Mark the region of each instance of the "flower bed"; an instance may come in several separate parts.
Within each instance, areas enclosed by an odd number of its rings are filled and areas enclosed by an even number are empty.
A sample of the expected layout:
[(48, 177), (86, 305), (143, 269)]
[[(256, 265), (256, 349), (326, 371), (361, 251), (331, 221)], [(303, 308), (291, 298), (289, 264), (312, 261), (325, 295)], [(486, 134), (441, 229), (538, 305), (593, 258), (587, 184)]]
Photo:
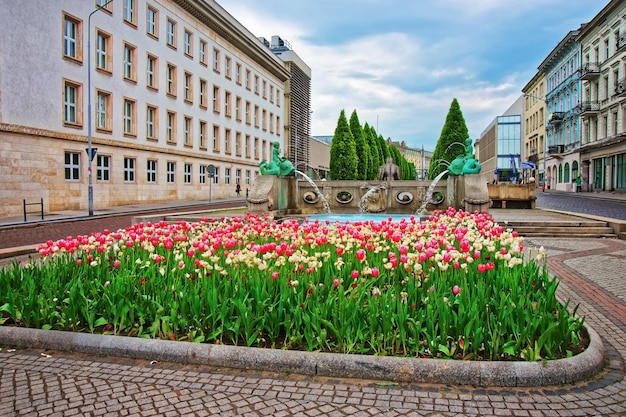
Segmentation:
[(449, 209), (421, 222), (414, 218), (398, 221), (339, 223), (287, 220), (281, 223), (259, 215), (203, 220), (197, 223), (140, 223), (115, 232), (106, 231), (40, 245), (41, 260), (13, 265), (0, 271), (0, 322), (5, 325), (87, 332), (101, 332), (129, 336), (312, 351), (484, 360), (533, 360), (562, 358), (579, 352), (583, 346), (583, 320), (568, 311), (554, 296), (559, 283), (546, 272), (543, 250), (537, 250), (537, 259), (523, 260), (523, 240), (513, 231), (504, 229), (485, 213), (469, 213)]

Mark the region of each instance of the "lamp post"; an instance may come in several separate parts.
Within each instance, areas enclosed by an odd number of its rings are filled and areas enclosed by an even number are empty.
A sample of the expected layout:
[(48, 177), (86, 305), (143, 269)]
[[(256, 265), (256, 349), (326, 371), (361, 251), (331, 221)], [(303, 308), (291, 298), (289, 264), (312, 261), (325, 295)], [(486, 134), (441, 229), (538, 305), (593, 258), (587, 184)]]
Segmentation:
[(99, 6), (88, 15), (88, 29), (87, 52), (87, 67), (88, 75), (87, 79), (88, 101), (87, 119), (88, 141), (86, 152), (87, 152), (88, 162), (88, 208), (89, 216), (93, 216), (94, 211), (93, 204), (93, 183), (92, 162), (97, 149), (92, 147), (92, 116), (91, 81), (91, 19), (92, 15), (104, 8), (114, 0), (109, 0)]

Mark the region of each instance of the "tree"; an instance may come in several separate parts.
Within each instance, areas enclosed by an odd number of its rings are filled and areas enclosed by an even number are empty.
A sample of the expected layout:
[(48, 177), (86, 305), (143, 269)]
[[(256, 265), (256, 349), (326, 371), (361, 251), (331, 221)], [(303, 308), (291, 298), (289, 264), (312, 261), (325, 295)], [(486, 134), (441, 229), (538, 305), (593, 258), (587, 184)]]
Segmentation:
[(381, 165), (385, 165), (386, 161), (390, 156), (387, 143), (382, 135), (378, 135), (378, 137), (379, 157), (381, 161)]
[(358, 117), (356, 110), (353, 110), (351, 116), (349, 125), (355, 144), (357, 156), (357, 179), (364, 180), (368, 180), (369, 170), (369, 145), (366, 140), (360, 123)]
[(336, 128), (333, 137), (330, 149), (330, 176), (332, 180), (353, 180), (357, 179), (357, 167), (358, 161), (355, 143), (346, 118), (344, 109), (340, 114)]
[(459, 104), (455, 97), (452, 102), (443, 127), (439, 139), (432, 156), (428, 174), (428, 178), (432, 180), (445, 170), (451, 161), (455, 159), (457, 155), (465, 154), (465, 147), (464, 142), (470, 136)]
[(364, 134), (367, 139), (370, 150), (369, 169), (368, 180), (377, 179), (379, 168), (384, 162), (380, 160), (377, 142), (376, 135), (372, 127), (365, 123), (363, 130)]

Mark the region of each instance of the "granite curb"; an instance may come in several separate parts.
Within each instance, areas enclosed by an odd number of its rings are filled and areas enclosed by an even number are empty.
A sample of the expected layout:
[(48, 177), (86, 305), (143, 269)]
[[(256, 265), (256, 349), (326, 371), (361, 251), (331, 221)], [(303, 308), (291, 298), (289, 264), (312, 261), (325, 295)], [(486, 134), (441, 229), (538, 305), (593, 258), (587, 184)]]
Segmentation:
[(0, 326), (0, 345), (33, 349), (56, 350), (103, 356), (116, 356), (144, 360), (216, 367), (298, 374), (305, 375), (390, 381), (402, 383), (427, 383), (489, 387), (533, 387), (568, 384), (582, 381), (592, 377), (601, 371), (605, 364), (605, 350), (599, 335), (585, 324), (590, 340), (589, 347), (583, 352), (570, 358), (540, 362), (505, 361), (489, 362), (373, 356), (295, 351), (148, 339), (117, 336)]

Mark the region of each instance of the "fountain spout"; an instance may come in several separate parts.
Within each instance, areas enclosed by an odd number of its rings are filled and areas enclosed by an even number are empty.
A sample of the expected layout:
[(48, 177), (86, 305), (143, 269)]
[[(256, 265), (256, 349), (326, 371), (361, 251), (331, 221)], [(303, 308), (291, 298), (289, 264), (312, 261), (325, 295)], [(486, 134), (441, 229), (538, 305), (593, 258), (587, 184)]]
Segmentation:
[(444, 176), (450, 171), (444, 170), (434, 179), (428, 188), (425, 196), (423, 201), (421, 205), (416, 212), (416, 215), (421, 215), (425, 213), (426, 207), (432, 200), (434, 189), (439, 181)]
[(297, 181), (297, 176), (300, 175), (311, 185), (322, 202), (324, 209), (324, 213), (329, 214), (332, 212), (329, 204), (327, 200), (319, 188), (311, 178), (302, 172), (298, 170), (295, 171), (296, 179)]

